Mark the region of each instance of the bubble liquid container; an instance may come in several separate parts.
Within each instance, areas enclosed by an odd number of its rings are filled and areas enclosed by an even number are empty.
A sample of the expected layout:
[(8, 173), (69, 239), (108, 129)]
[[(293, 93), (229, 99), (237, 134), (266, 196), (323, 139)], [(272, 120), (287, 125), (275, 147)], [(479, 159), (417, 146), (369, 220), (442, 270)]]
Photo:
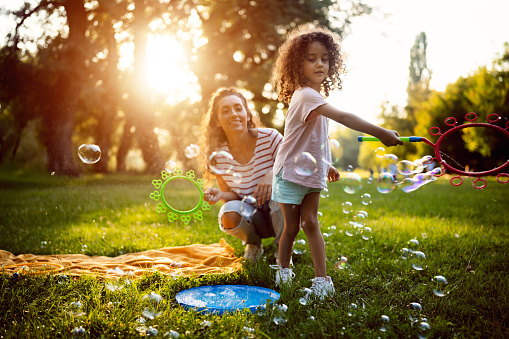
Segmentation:
[(280, 294), (273, 290), (266, 288), (254, 286), (240, 285), (214, 285), (210, 286), (203, 286), (187, 289), (177, 293), (176, 298), (177, 302), (187, 310), (194, 310), (200, 313), (211, 313), (221, 315), (225, 313), (231, 313), (248, 309), (254, 313), (265, 308), (266, 305), (276, 302), (280, 298)]

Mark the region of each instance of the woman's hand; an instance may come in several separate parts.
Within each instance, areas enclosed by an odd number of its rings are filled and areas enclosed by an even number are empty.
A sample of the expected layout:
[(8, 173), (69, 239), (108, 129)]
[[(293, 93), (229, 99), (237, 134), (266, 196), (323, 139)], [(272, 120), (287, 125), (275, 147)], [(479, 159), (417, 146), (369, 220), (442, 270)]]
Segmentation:
[(334, 182), (339, 180), (340, 179), (340, 175), (338, 171), (335, 167), (331, 166), (329, 166), (328, 175), (328, 181), (330, 182)]
[(213, 188), (209, 188), (204, 194), (204, 200), (208, 202), (211, 205), (213, 205), (223, 198), (223, 193), (220, 189), (212, 187)]
[(255, 189), (253, 193), (253, 197), (256, 198), (257, 202), (258, 202), (258, 206), (262, 206), (265, 202), (268, 202), (271, 198), (272, 189), (273, 171), (271, 170), (264, 175)]

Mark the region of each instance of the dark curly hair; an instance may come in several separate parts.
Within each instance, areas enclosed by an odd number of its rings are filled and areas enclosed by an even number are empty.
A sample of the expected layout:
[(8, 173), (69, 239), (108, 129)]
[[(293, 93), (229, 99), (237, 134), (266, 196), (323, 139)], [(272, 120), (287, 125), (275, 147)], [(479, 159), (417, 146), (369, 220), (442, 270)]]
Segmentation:
[(340, 76), (344, 71), (343, 57), (339, 43), (340, 39), (339, 36), (326, 28), (307, 24), (300, 26), (289, 32), (286, 40), (279, 48), (276, 61), (272, 71), (271, 84), (278, 94), (278, 99), (284, 102), (289, 103), (294, 92), (301, 87), (307, 86), (308, 81), (303, 74), (303, 61), (307, 54), (309, 43), (317, 41), (323, 44), (329, 52), (329, 69), (327, 77), (322, 81), (322, 90), (326, 98), (333, 89), (342, 90), (342, 80)]

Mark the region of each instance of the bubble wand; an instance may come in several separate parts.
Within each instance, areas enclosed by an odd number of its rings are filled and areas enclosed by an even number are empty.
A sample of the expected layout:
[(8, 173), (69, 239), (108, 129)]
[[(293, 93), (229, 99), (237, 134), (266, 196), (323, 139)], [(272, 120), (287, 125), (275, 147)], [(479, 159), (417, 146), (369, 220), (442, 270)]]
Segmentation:
[[(445, 139), (455, 133), (468, 128), (484, 128), (498, 133), (505, 137), (505, 141), (509, 141), (509, 120), (506, 124), (504, 128), (494, 124), (502, 118), (499, 115), (494, 113), (487, 116), (488, 123), (482, 123), (474, 122), (477, 118), (477, 114), (472, 112), (466, 114), (465, 119), (469, 122), (459, 126), (455, 117), (449, 117), (445, 119), (445, 125), (453, 127), (446, 132), (442, 133), (439, 127), (431, 127), (428, 132), (433, 136), (440, 136), (435, 144), (424, 137), (415, 136), (399, 137), (404, 142), (423, 142), (431, 146), (435, 152), (435, 158), (442, 168), (458, 175), (451, 178), (450, 183), (454, 186), (460, 186), (463, 182), (462, 176), (474, 177), (478, 178), (473, 183), (474, 188), (479, 189), (485, 188), (487, 183), (483, 176), (496, 175), (497, 182), (505, 184), (509, 182), (509, 175), (506, 170), (509, 169), (509, 159), (506, 159), (504, 163), (497, 167), (484, 171), (467, 171), (452, 166), (443, 159), (440, 149)], [(358, 136), (358, 142), (371, 141), (380, 141), (378, 138), (366, 136)]]

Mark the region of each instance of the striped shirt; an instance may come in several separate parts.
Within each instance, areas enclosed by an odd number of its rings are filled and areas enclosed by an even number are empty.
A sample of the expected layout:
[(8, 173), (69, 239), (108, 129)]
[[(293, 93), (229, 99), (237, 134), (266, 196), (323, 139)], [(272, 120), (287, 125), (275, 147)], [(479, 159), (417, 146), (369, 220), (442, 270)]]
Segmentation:
[[(241, 164), (233, 159), (233, 168), (228, 172), (222, 175), (227, 185), (231, 188), (233, 192), (237, 193), (241, 198), (248, 195), (252, 195), (258, 184), (262, 178), (268, 171), (272, 170), (279, 146), (281, 144), (283, 137), (277, 130), (269, 128), (258, 128), (258, 137), (253, 157), (247, 164)], [(217, 151), (223, 151), (230, 152), (227, 144), (223, 144)], [(232, 164), (217, 164), (218, 168), (229, 168)]]

